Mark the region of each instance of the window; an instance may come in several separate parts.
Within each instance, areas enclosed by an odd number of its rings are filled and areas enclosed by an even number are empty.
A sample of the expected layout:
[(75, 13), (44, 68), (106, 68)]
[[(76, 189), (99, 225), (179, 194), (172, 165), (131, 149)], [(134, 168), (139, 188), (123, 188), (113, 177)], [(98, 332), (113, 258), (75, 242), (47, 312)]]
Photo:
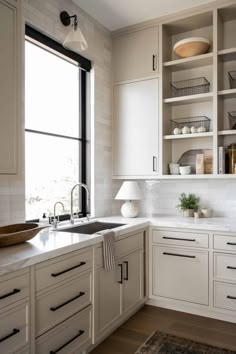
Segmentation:
[[(80, 56), (75, 53), (66, 50), (57, 43), (40, 34), (35, 30), (27, 28), (30, 37), (26, 37), (25, 48), (25, 167), (26, 189), (26, 220), (42, 218), (43, 213), (52, 214), (54, 202), (62, 201), (65, 207), (64, 214), (68, 213), (70, 208), (70, 192), (73, 185), (79, 182), (86, 183), (86, 138), (85, 134), (86, 128), (86, 71), (80, 69)], [(84, 194), (77, 192), (81, 197), (78, 201), (78, 209), (74, 211), (84, 215), (86, 206)], [(35, 41), (35, 36), (41, 41)]]

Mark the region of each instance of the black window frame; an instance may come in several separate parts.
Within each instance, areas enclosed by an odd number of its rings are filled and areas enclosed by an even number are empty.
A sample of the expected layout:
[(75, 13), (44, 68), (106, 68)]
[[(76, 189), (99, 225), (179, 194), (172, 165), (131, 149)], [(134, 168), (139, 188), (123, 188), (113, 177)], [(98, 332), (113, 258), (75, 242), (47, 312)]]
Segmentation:
[[(87, 141), (86, 132), (87, 127), (86, 123), (87, 119), (87, 108), (86, 110), (87, 102), (87, 74), (91, 69), (91, 61), (77, 53), (72, 51), (65, 48), (58, 42), (40, 32), (27, 24), (25, 26), (25, 36), (30, 38), (40, 43), (56, 52), (77, 62), (80, 69), (80, 111), (81, 136), (78, 138), (70, 137), (57, 134), (40, 131), (36, 131), (29, 129), (25, 128), (25, 132), (35, 133), (57, 137), (72, 139), (81, 142), (80, 156), (81, 162), (81, 179), (82, 180), (78, 181), (86, 184), (87, 180), (86, 172), (87, 166), (86, 162), (87, 160)], [(85, 190), (81, 188), (81, 212), (78, 217), (86, 217), (86, 197)], [(68, 219), (69, 215), (68, 214), (61, 217), (62, 220)]]

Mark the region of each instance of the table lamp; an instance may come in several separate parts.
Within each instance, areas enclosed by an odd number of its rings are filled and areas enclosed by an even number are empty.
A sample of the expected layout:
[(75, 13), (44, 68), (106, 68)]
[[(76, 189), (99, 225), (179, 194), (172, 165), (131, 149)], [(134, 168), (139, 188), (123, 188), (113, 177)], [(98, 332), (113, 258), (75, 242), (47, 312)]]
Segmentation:
[(124, 181), (115, 198), (116, 199), (121, 200), (125, 200), (125, 202), (122, 206), (121, 209), (121, 213), (123, 217), (129, 218), (136, 217), (138, 214), (139, 209), (137, 200), (141, 200), (142, 199), (142, 195), (139, 187), (136, 181)]

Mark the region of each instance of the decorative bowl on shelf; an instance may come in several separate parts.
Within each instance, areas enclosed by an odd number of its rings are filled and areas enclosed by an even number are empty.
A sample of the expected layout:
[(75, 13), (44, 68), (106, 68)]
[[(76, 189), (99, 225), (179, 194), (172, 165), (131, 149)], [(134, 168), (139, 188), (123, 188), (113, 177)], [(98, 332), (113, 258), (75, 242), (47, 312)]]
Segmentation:
[(40, 231), (49, 226), (43, 226), (39, 225), (36, 223), (22, 223), (20, 224), (16, 224), (0, 227), (0, 247), (4, 247), (14, 245), (28, 241), (34, 237)]
[(181, 175), (187, 175), (191, 174), (191, 166), (180, 166), (179, 169)]
[(210, 42), (207, 38), (199, 37), (191, 37), (179, 41), (174, 45), (173, 50), (178, 56), (182, 58), (186, 58), (206, 53), (210, 47)]

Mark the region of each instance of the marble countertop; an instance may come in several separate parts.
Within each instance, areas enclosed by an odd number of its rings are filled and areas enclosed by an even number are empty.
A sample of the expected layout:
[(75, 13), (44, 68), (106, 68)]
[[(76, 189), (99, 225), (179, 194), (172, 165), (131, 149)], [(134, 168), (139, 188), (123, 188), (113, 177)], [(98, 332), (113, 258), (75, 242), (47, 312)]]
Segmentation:
[[(3, 248), (0, 249), (0, 274), (7, 273), (42, 262), (55, 257), (96, 244), (102, 241), (103, 236), (98, 234), (89, 235), (66, 232), (59, 232), (56, 230), (45, 229), (30, 241), (19, 245)], [(205, 230), (213, 232), (236, 232), (236, 218), (224, 218), (222, 217), (203, 219), (186, 218), (178, 216), (166, 215), (158, 215), (154, 217), (124, 218), (117, 216), (93, 219), (92, 221), (96, 220), (108, 222), (123, 223), (126, 225), (114, 229), (115, 235), (118, 238), (127, 233), (136, 231), (136, 230), (150, 226), (163, 227), (169, 227), (189, 229)], [(66, 225), (61, 222), (60, 228)], [(76, 222), (74, 226), (80, 223)]]

